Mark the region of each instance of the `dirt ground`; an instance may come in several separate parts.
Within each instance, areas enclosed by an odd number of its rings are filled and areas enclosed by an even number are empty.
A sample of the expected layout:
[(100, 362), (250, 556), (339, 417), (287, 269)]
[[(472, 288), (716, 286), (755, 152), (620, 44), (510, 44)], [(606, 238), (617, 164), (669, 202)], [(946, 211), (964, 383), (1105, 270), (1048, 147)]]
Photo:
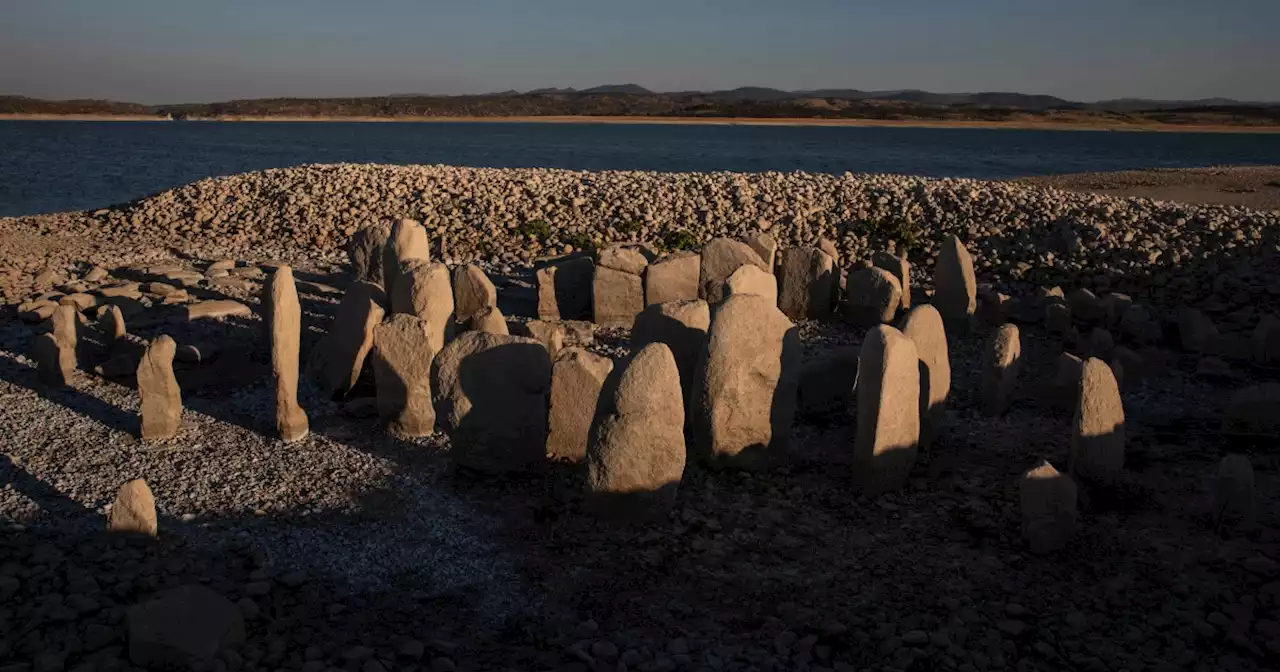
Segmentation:
[(1020, 183), (1080, 192), (1095, 192), (1120, 197), (1133, 197), (1198, 204), (1233, 205), (1262, 210), (1280, 210), (1280, 166), (1260, 166), (1256, 167), (1215, 167), (1188, 169), (1144, 170), (1101, 173), (1087, 173), (1016, 179)]

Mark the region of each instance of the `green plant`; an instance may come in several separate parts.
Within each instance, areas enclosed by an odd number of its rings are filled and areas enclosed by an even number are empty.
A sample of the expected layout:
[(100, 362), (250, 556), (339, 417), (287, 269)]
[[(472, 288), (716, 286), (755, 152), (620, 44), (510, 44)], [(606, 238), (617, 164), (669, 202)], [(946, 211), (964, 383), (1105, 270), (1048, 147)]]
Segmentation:
[(593, 251), (597, 248), (595, 243), (588, 234), (582, 232), (578, 232), (569, 237), (566, 242), (577, 250), (586, 251)]
[(868, 238), (877, 238), (881, 241), (895, 240), (901, 252), (908, 253), (918, 250), (920, 246), (917, 228), (910, 219), (899, 215), (892, 215), (882, 218), (869, 220), (864, 224)]
[(663, 246), (668, 250), (692, 250), (698, 247), (699, 241), (695, 235), (686, 230), (673, 230), (666, 233), (662, 240)]
[(643, 229), (643, 223), (638, 221), (630, 220), (618, 222), (614, 227), (614, 230), (625, 235), (633, 235), (639, 232)]
[(546, 220), (540, 219), (525, 222), (519, 225), (516, 230), (518, 234), (539, 240), (544, 240), (550, 233), (550, 225)]

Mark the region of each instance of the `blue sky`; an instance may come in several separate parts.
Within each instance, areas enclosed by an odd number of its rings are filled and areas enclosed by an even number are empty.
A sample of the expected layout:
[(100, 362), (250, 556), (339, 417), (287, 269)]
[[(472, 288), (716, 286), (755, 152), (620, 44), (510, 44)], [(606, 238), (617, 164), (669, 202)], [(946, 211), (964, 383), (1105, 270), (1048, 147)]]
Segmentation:
[(471, 0), (452, 2), (401, 0), (5, 0), (0, 15), (0, 93), (52, 98), (106, 98), (151, 103), (207, 101), (274, 96), (360, 96), (415, 92), (446, 94), (634, 82), (655, 90), (718, 89), (752, 85), (786, 88), (922, 89), (946, 92), (1015, 91), (1089, 100), (1129, 96), (1178, 99), (1220, 96), (1280, 102), (1280, 0), (775, 0)]

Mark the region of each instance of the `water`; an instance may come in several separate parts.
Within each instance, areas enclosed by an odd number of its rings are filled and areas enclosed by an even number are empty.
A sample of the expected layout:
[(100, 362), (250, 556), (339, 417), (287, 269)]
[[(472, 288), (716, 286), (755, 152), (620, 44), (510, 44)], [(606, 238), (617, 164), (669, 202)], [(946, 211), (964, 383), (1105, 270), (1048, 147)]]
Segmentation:
[(1280, 163), (1280, 134), (1110, 132), (882, 127), (834, 127), (492, 123), (124, 122), (0, 121), (0, 216), (96, 208), (127, 201), (210, 176), (310, 163), (363, 162), (407, 164), (436, 163), (471, 166), (678, 171), (745, 171), (880, 172), (1000, 179), (1031, 175), (1160, 167)]

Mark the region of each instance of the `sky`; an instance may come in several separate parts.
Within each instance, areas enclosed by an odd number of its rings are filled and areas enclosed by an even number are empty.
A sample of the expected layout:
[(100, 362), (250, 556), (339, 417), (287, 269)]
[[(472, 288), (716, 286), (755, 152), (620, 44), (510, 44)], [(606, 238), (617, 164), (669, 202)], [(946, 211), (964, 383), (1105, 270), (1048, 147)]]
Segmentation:
[(53, 99), (96, 98), (156, 104), (272, 97), (374, 96), (401, 93), (453, 94), (633, 83), (660, 91), (728, 89), (748, 85), (786, 89), (851, 88), (866, 90), (922, 89), (938, 92), (1017, 91), (1087, 101), (1124, 97), (1188, 99), (1218, 96), (1280, 102), (1280, 0), (631, 0), (203, 0), (0, 0), (0, 93)]

